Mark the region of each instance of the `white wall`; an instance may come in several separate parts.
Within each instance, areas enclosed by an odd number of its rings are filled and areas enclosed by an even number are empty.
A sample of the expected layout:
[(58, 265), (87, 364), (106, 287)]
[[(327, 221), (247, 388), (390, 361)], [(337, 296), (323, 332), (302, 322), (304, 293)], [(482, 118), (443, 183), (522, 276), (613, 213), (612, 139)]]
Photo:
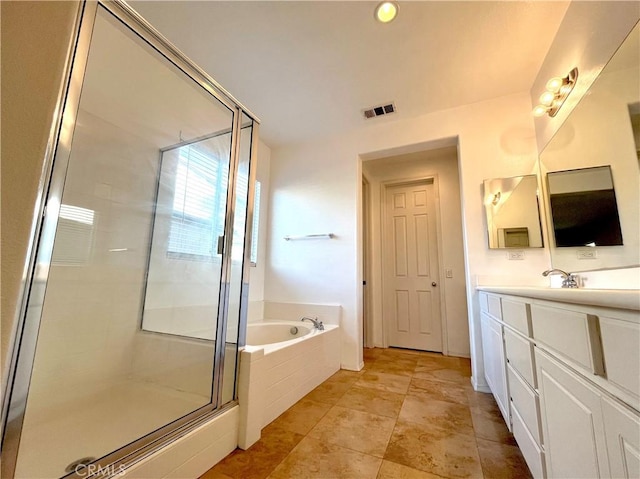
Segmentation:
[[(470, 353), (466, 301), (461, 202), (460, 195), (457, 148), (452, 147), (420, 152), (376, 160), (364, 161), (362, 165), (363, 173), (369, 182), (370, 200), (370, 226), (371, 274), (367, 279), (372, 305), (369, 324), (372, 329), (374, 346), (384, 347), (383, 335), (381, 245), (381, 182), (431, 177), (435, 176), (440, 208), (440, 266), (441, 278), (439, 282), (444, 299), (441, 309), (446, 319), (447, 327), (447, 341), (444, 346), (450, 355), (469, 357)], [(452, 269), (453, 278), (445, 278), (444, 269)]]
[(256, 266), (250, 268), (250, 279), (249, 300), (251, 305), (249, 310), (250, 316), (255, 303), (264, 301), (265, 279), (265, 275), (267, 260), (268, 226), (270, 187), (271, 149), (261, 141), (259, 141), (258, 148), (256, 180), (261, 183), (261, 192), (259, 212), (258, 239), (258, 249)]
[(66, 58), (72, 35), (72, 29), (79, 2), (0, 2), (2, 17), (1, 105), (2, 109), (2, 201), (3, 213), (1, 217), (2, 239), (1, 264), (2, 299), (0, 312), (2, 334), (0, 338), (2, 369), (2, 391), (5, 386), (16, 327), (17, 310), (20, 306), (21, 289), (31, 230), (34, 222), (34, 212), (47, 142), (51, 127), (51, 120), (56, 107)]
[[(133, 339), (138, 327), (147, 258), (147, 248), (151, 224), (157, 159), (157, 149), (152, 144), (126, 132), (85, 111), (80, 109), (61, 204), (84, 208), (93, 212), (92, 239), (87, 257), (80, 263), (72, 264), (59, 251), (77, 249), (75, 235), (56, 234), (46, 292), (29, 395), (27, 420), (35, 421), (44, 410), (54, 409), (72, 400), (77, 401), (87, 396), (97, 395), (127, 377), (133, 356)], [(127, 248), (122, 252), (109, 252), (114, 248)]]
[[(484, 178), (517, 176), (536, 171), (537, 152), (528, 91), (522, 93), (404, 120), (376, 119), (357, 130), (335, 137), (274, 149), (272, 153), (269, 261), (265, 297), (272, 301), (323, 303), (339, 303), (343, 306), (342, 331), (342, 366), (358, 370), (362, 360), (362, 305), (361, 197), (360, 157), (368, 159), (432, 149), (451, 143), (451, 138), (458, 138), (460, 182), (462, 203), (468, 313), (470, 320), (470, 347), (475, 381), (484, 385), (480, 351), (479, 316), (474, 286), (478, 276), (500, 277), (506, 283), (540, 283), (540, 273), (549, 265), (548, 250), (528, 250), (523, 261), (508, 261), (504, 251), (488, 251), (482, 197), (482, 182)], [(338, 234), (335, 240), (286, 242), (281, 238), (287, 234), (328, 233)]]

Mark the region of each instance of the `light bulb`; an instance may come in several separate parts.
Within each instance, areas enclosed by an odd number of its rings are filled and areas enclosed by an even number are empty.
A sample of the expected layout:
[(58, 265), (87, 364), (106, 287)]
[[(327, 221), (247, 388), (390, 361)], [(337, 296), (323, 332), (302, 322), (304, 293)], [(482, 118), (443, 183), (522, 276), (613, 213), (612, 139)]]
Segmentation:
[(541, 104), (547, 106), (551, 106), (555, 98), (555, 94), (550, 91), (546, 91), (540, 96), (539, 100)]
[(398, 12), (398, 7), (397, 3), (390, 1), (384, 1), (377, 6), (375, 10), (375, 18), (382, 23), (388, 23), (392, 21), (396, 16)]
[(546, 106), (542, 105), (537, 105), (534, 109), (533, 111), (533, 115), (536, 117), (541, 117), (545, 114), (547, 113), (548, 109)]
[(559, 77), (554, 77), (549, 80), (546, 85), (546, 89), (551, 92), (558, 92), (564, 83), (563, 79)]

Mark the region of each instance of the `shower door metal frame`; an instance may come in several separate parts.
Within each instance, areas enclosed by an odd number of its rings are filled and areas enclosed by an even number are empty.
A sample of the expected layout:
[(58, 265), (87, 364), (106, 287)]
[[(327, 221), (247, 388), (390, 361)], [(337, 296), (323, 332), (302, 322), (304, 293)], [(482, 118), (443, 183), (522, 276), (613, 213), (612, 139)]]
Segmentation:
[[(33, 288), (36, 278), (47, 284), (53, 249), (53, 239), (55, 235), (81, 93), (96, 16), (101, 7), (147, 44), (233, 112), (233, 130), (231, 148), (229, 183), (234, 185), (238, 167), (240, 126), (243, 113), (253, 121), (251, 149), (251, 162), (255, 161), (259, 119), (178, 49), (122, 0), (81, 1), (77, 9), (47, 145), (37, 194), (29, 243), (20, 292), (21, 298), (16, 314), (16, 324), (6, 388), (2, 400), (2, 420), (0, 432), (2, 467), (1, 476), (9, 478), (14, 476), (33, 366), (35, 360), (37, 337), (42, 315), (45, 288)], [(222, 375), (225, 350), (218, 341), (215, 352), (212, 402), (107, 455), (95, 463), (98, 473), (94, 477), (105, 477), (119, 465), (129, 467), (234, 406), (237, 398), (225, 405), (220, 405)], [(235, 195), (235, 188), (228, 188), (225, 232), (225, 245), (221, 283), (228, 285), (230, 277), (230, 261)], [(246, 325), (246, 303), (241, 307), (237, 357), (244, 342), (243, 325)], [(252, 205), (248, 204), (245, 244), (245, 264), (251, 229)], [(224, 339), (227, 327), (227, 317), (221, 316), (216, 340)], [(228, 295), (225, 287), (225, 296), (220, 296), (219, 312), (226, 312)], [(249, 270), (247, 265), (243, 270), (242, 297), (246, 294), (244, 279)], [(255, 176), (250, 174), (250, 197)], [(71, 472), (66, 477), (88, 477)]]

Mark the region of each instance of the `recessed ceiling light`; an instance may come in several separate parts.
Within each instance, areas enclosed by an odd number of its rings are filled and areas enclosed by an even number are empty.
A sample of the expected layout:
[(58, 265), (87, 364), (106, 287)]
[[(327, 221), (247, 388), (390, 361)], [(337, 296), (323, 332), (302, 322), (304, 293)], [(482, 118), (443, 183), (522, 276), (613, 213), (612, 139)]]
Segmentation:
[(398, 3), (391, 1), (383, 1), (376, 6), (375, 13), (375, 17), (379, 22), (384, 23), (388, 23), (395, 19), (397, 15), (398, 11)]

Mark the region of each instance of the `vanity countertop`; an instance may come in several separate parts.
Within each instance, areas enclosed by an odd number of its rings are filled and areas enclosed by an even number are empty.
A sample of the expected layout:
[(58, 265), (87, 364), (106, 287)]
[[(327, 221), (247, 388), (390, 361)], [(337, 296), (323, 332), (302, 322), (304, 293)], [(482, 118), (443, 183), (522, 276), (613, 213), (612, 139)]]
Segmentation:
[(525, 286), (477, 286), (478, 290), (492, 293), (527, 297), (532, 298), (578, 304), (624, 309), (636, 311), (640, 311), (640, 290), (621, 290), (593, 289), (552, 288)]

